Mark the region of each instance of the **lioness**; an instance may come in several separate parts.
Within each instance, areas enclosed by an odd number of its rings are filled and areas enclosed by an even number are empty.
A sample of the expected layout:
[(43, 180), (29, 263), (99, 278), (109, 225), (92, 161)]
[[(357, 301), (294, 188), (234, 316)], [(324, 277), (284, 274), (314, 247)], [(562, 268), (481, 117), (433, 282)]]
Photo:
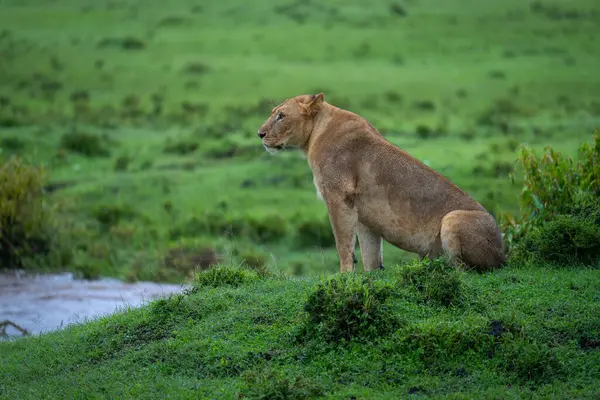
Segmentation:
[(274, 153), (288, 146), (299, 147), (305, 154), (311, 167), (318, 196), (326, 203), (340, 261), (340, 272), (352, 271), (356, 262), (354, 254), (356, 234), (359, 241), (364, 268), (368, 271), (383, 267), (382, 239), (404, 250), (435, 258), (445, 254), (455, 265), (482, 270), (498, 268), (505, 260), (503, 241), (495, 220), (484, 207), (446, 178), (385, 139), (368, 121), (356, 114), (336, 107), (324, 101), (323, 92), (315, 95), (300, 95), (287, 100), (273, 109), (270, 116), (257, 132), (267, 152)]

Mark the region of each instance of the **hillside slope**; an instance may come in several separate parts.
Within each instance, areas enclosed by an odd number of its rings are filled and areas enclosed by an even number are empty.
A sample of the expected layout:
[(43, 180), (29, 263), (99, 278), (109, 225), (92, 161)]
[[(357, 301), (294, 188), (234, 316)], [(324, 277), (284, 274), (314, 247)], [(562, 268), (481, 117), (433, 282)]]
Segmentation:
[(399, 398), (411, 395), (438, 398), (597, 398), (600, 394), (597, 383), (600, 372), (600, 269), (552, 268), (543, 265), (509, 266), (498, 272), (482, 275), (457, 273), (439, 263), (415, 264), (369, 275), (353, 274), (326, 279), (316, 277), (292, 278), (259, 275), (255, 271), (233, 267), (221, 267), (199, 274), (194, 291), (47, 335), (0, 344), (0, 398), (12, 399), (69, 398), (238, 398), (301, 398), (370, 399)]

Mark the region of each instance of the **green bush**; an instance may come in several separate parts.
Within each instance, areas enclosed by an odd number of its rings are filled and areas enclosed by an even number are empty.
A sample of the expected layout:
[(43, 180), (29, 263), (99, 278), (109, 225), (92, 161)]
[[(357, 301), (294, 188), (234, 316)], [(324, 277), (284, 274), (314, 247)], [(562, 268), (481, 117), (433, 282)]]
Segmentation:
[[(578, 160), (574, 160), (548, 147), (542, 156), (538, 157), (533, 150), (522, 146), (518, 159), (523, 173), (523, 187), (520, 195), (521, 211), (522, 215), (519, 219), (505, 213), (500, 216), (501, 223), (506, 243), (511, 247), (516, 244), (532, 229), (552, 220), (558, 215), (579, 214), (581, 210), (591, 207), (597, 209), (600, 202), (600, 129), (594, 134), (592, 143), (584, 143), (579, 150), (580, 156)], [(514, 174), (510, 175), (514, 183)]]
[(216, 236), (237, 236), (243, 234), (244, 227), (241, 221), (229, 218), (222, 213), (216, 212), (208, 212), (202, 215), (192, 217), (170, 230), (170, 235), (171, 239), (176, 239), (180, 238), (193, 237), (205, 234)]
[(12, 152), (17, 152), (24, 149), (26, 144), (23, 140), (18, 138), (19, 137), (14, 137), (8, 136), (10, 137), (5, 137), (0, 139), (0, 149), (5, 149)]
[(335, 247), (335, 240), (328, 215), (323, 218), (300, 221), (296, 227), (296, 235), (295, 239), (296, 245), (300, 248), (317, 247), (324, 248)]
[(510, 98), (501, 98), (496, 100), (484, 110), (477, 120), (478, 125), (493, 127), (503, 130), (506, 130), (509, 123), (515, 119), (526, 115), (530, 112)]
[(248, 217), (244, 222), (245, 226), (244, 231), (247, 237), (257, 243), (270, 243), (280, 241), (287, 233), (287, 222), (283, 217), (277, 214), (263, 216), (262, 218)]
[(191, 139), (183, 139), (175, 141), (168, 138), (163, 149), (164, 153), (168, 154), (187, 155), (192, 153), (196, 151), (199, 147), (198, 142)]
[(568, 264), (574, 263), (590, 265), (595, 265), (600, 259), (600, 220), (588, 215), (558, 215), (552, 220), (534, 228), (525, 234), (513, 256), (515, 260), (525, 261), (529, 258), (534, 258), (555, 263)]
[(114, 166), (114, 170), (117, 172), (127, 171), (128, 170), (132, 160), (132, 158), (126, 155), (125, 155), (118, 157), (115, 161)]
[(399, 351), (406, 355), (411, 354), (416, 355), (419, 361), (424, 363), (428, 369), (433, 369), (450, 364), (455, 360), (467, 358), (469, 354), (479, 354), (492, 355), (499, 339), (491, 333), (486, 320), (480, 317), (467, 316), (460, 321), (432, 320), (421, 322), (401, 330), (394, 335), (395, 351)]
[(106, 142), (103, 138), (98, 135), (84, 132), (72, 131), (73, 132), (66, 133), (62, 135), (59, 146), (64, 149), (88, 157), (107, 157), (110, 155), (110, 151)]
[(310, 399), (321, 396), (324, 391), (322, 387), (316, 384), (309, 379), (297, 376), (290, 376), (282, 372), (275, 370), (263, 368), (248, 371), (243, 374), (244, 384), (242, 389), (238, 394), (238, 398), (259, 399), (282, 399), (297, 400)]
[(104, 271), (107, 267), (105, 260), (99, 260), (91, 258), (87, 258), (83, 260), (77, 260), (72, 266), (73, 271), (75, 276), (82, 279), (92, 280), (99, 279)]
[(264, 253), (251, 249), (247, 249), (242, 251), (240, 255), (243, 265), (258, 272), (261, 276), (265, 276), (270, 275), (267, 266), (267, 257)]
[(44, 258), (45, 264), (56, 262), (60, 264), (69, 262), (70, 254), (66, 248), (61, 246), (60, 240), (55, 228), (51, 210), (45, 200), (43, 192), (43, 186), (47, 178), (44, 170), (35, 166), (27, 165), (19, 158), (12, 156), (9, 160), (0, 165), (0, 268), (19, 268), (31, 266)]
[(188, 276), (198, 269), (204, 270), (218, 264), (218, 257), (214, 248), (206, 245), (189, 246), (183, 245), (179, 245), (169, 249), (163, 260), (163, 266), (167, 268), (175, 271), (184, 276)]
[(192, 290), (193, 293), (203, 287), (217, 287), (227, 285), (235, 287), (260, 279), (260, 275), (254, 270), (242, 267), (224, 266), (217, 266), (201, 272), (196, 276)]
[(348, 273), (335, 276), (320, 284), (316, 288), (309, 296), (304, 307), (307, 314), (307, 318), (301, 332), (300, 337), (322, 339), (330, 343), (347, 343), (351, 341), (364, 341), (375, 340), (394, 331), (400, 325), (388, 305), (388, 299), (393, 295), (393, 287), (385, 282), (375, 280), (371, 277), (359, 275), (352, 273)]
[(285, 237), (287, 233), (287, 223), (282, 217), (276, 214), (268, 215), (260, 217), (232, 217), (220, 212), (208, 212), (201, 216), (191, 218), (182, 224), (170, 230), (170, 235), (171, 239), (176, 239), (184, 237), (192, 237), (204, 234), (215, 236), (238, 237), (242, 236), (257, 243), (269, 243), (278, 241)]
[(431, 302), (445, 306), (450, 306), (458, 304), (463, 298), (465, 294), (464, 284), (461, 279), (460, 274), (445, 258), (432, 259), (426, 258), (425, 259), (416, 261), (409, 265), (403, 267), (399, 272), (399, 283), (416, 291), (425, 302)]
[(499, 351), (502, 369), (514, 375), (517, 380), (523, 382), (539, 383), (551, 381), (555, 377), (560, 377), (564, 372), (563, 366), (556, 356), (554, 351), (546, 345), (541, 345), (533, 341), (523, 338), (517, 338), (517, 339), (503, 343)]
[(131, 220), (139, 216), (138, 212), (132, 207), (125, 205), (103, 205), (97, 207), (93, 212), (94, 218), (101, 224), (107, 227), (117, 225), (120, 221), (125, 220)]
[(177, 225), (169, 229), (169, 239), (175, 240), (183, 238), (194, 237), (206, 232), (206, 228), (203, 220), (197, 217), (191, 217), (184, 222)]

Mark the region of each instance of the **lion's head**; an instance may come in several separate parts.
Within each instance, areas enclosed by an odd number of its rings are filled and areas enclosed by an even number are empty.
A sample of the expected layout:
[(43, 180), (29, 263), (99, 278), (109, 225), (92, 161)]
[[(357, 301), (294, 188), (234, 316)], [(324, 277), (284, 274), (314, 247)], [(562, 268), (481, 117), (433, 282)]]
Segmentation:
[(315, 95), (301, 95), (288, 99), (279, 105), (273, 108), (270, 116), (261, 127), (258, 131), (258, 135), (262, 140), (264, 147), (268, 152), (273, 154), (287, 146), (300, 147), (304, 146), (307, 142), (314, 124), (313, 122), (314, 118), (318, 113), (324, 100), (323, 92)]

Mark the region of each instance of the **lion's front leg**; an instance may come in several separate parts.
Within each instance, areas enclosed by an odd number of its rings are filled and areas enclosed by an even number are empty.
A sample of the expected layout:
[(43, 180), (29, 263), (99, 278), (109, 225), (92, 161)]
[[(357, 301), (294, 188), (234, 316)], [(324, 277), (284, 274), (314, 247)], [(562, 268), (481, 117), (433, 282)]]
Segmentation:
[(340, 272), (349, 272), (354, 270), (354, 255), (357, 227), (358, 219), (356, 210), (349, 205), (347, 201), (334, 199), (327, 199), (326, 202), (328, 208), (328, 212), (336, 243), (337, 250), (340, 260)]

